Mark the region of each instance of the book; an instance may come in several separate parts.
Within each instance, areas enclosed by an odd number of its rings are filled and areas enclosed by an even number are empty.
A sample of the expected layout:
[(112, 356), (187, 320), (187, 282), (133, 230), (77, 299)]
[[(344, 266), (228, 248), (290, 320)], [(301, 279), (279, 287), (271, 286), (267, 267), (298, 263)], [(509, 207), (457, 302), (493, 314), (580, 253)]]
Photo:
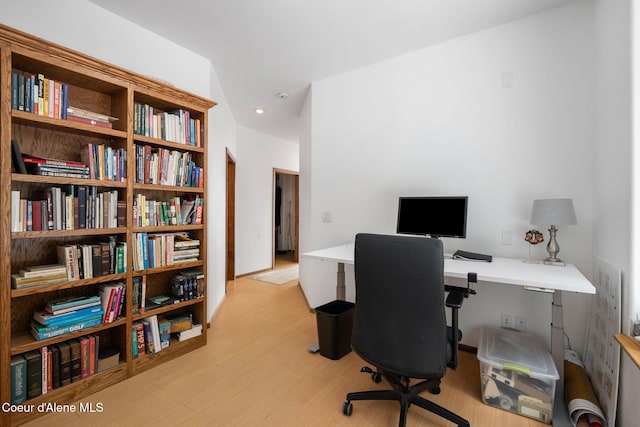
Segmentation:
[(57, 344), (60, 354), (60, 383), (62, 387), (71, 383), (71, 349), (69, 343), (65, 341)]
[(66, 273), (58, 275), (47, 277), (39, 278), (25, 279), (16, 274), (11, 275), (11, 282), (12, 288), (16, 289), (20, 289), (39, 286), (49, 285), (61, 283), (68, 281)]
[(26, 267), (22, 270), (20, 270), (20, 276), (24, 278), (36, 278), (50, 276), (55, 275), (59, 273), (66, 273), (66, 267), (61, 264), (48, 264), (44, 265), (37, 265)]
[(91, 118), (81, 117), (69, 114), (66, 119), (66, 120), (84, 124), (106, 128), (110, 129), (114, 126), (109, 122), (105, 122)]
[(70, 346), (71, 362), (71, 382), (78, 382), (81, 378), (81, 352), (80, 343), (78, 339), (73, 339), (68, 341)]
[(137, 355), (138, 357), (142, 356), (146, 354), (145, 349), (145, 334), (143, 322), (137, 321), (133, 323), (133, 328), (135, 332), (136, 336), (136, 340), (134, 342), (137, 346)]
[(40, 396), (42, 393), (42, 361), (41, 352), (33, 350), (23, 354), (27, 364), (27, 399), (31, 399)]
[[(76, 310), (87, 307), (91, 305), (96, 305), (100, 303), (100, 297), (96, 295), (94, 296), (87, 296), (67, 297), (47, 302), (46, 309), (53, 314), (60, 314), (64, 312)], [(66, 310), (68, 311), (61, 311)]]
[(143, 319), (143, 321), (148, 321), (150, 326), (151, 332), (151, 338), (153, 341), (153, 353), (161, 352), (162, 348), (160, 338), (158, 320), (156, 315), (152, 315)]
[(151, 323), (147, 320), (143, 319), (142, 322), (144, 329), (144, 337), (145, 349), (145, 353), (152, 354), (156, 352), (154, 345), (154, 340), (153, 333), (151, 327)]
[(188, 330), (179, 332), (177, 335), (179, 341), (181, 342), (201, 335), (202, 333), (202, 324), (193, 324), (192, 328)]
[(90, 374), (90, 340), (88, 336), (83, 336), (78, 339), (80, 346), (80, 374), (81, 378), (88, 378)]
[(158, 320), (158, 325), (160, 340), (160, 346), (162, 349), (166, 348), (170, 346), (170, 338), (171, 324), (166, 318), (162, 317), (158, 317), (157, 322)]
[(27, 398), (27, 360), (21, 355), (16, 355), (11, 357), (11, 404), (20, 404), (25, 402)]
[(120, 354), (118, 350), (112, 347), (108, 347), (100, 350), (98, 354), (97, 372), (101, 372), (118, 366), (119, 362), (119, 356)]
[(63, 325), (68, 323), (75, 322), (100, 315), (104, 314), (102, 307), (99, 305), (95, 305), (84, 308), (57, 315), (52, 314), (45, 310), (39, 310), (34, 313), (33, 319), (45, 326), (52, 326)]
[(52, 361), (52, 385), (53, 389), (57, 389), (61, 386), (60, 377), (60, 350), (58, 345), (51, 345)]
[(46, 345), (41, 348), (41, 361), (42, 367), (41, 372), (42, 390), (42, 394), (46, 394), (48, 390), (48, 357), (47, 359), (48, 349)]
[(87, 328), (100, 325), (102, 324), (102, 315), (65, 325), (47, 327), (35, 321), (32, 321), (31, 326), (31, 332), (36, 340), (41, 340), (55, 337)]
[(27, 174), (26, 167), (23, 158), (18, 140), (13, 139), (11, 140), (12, 152), (12, 162), (15, 173), (23, 174)]

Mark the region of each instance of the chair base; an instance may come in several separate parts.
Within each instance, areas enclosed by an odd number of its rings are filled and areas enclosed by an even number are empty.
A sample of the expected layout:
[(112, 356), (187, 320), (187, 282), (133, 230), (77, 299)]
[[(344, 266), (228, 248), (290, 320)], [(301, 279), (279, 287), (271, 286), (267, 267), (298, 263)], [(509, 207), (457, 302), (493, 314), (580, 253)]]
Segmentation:
[(470, 427), (469, 422), (456, 414), (441, 406), (418, 395), (429, 388), (432, 393), (437, 394), (440, 392), (440, 379), (434, 379), (426, 380), (409, 387), (409, 378), (401, 377), (383, 372), (382, 374), (387, 380), (393, 388), (393, 390), (374, 390), (348, 393), (342, 409), (343, 414), (350, 416), (352, 411), (352, 406), (351, 401), (358, 400), (390, 400), (399, 401), (401, 408), (400, 407), (399, 427), (404, 427), (406, 424), (407, 413), (411, 403), (442, 417), (456, 424), (460, 427)]

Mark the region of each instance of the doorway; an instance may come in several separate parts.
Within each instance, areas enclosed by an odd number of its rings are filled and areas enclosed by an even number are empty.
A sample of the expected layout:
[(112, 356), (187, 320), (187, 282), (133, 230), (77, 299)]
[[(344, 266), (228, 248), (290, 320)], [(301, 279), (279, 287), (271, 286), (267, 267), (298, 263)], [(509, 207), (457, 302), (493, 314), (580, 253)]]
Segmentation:
[(299, 209), (299, 173), (297, 172), (274, 168), (273, 173), (273, 243), (272, 247), (273, 253), (272, 269), (283, 268), (298, 263)]
[(235, 189), (236, 167), (236, 161), (228, 149), (226, 151), (226, 253), (225, 294), (228, 293), (229, 283), (235, 279)]

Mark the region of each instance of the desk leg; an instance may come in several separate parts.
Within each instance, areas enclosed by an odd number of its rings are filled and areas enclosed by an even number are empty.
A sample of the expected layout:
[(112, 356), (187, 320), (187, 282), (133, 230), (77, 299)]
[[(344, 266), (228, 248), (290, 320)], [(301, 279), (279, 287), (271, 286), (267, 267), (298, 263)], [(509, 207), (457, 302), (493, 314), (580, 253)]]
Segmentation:
[(341, 262), (336, 263), (338, 267), (337, 273), (336, 300), (346, 300), (345, 272), (345, 265)]
[(551, 339), (551, 348), (553, 359), (559, 374), (559, 379), (556, 384), (553, 415), (553, 427), (571, 427), (571, 424), (566, 403), (564, 397), (564, 327), (562, 297), (562, 291), (557, 290), (553, 293), (552, 308)]

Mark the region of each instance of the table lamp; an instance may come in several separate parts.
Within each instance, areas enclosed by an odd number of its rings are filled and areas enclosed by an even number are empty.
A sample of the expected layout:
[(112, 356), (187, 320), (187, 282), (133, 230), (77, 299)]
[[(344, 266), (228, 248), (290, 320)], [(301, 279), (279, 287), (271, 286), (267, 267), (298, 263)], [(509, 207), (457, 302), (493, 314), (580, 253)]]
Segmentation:
[(544, 264), (557, 265), (566, 265), (557, 255), (560, 249), (556, 239), (557, 225), (577, 225), (572, 199), (540, 199), (534, 200), (530, 224), (539, 225), (549, 225), (550, 238), (547, 245), (548, 257), (543, 260)]

